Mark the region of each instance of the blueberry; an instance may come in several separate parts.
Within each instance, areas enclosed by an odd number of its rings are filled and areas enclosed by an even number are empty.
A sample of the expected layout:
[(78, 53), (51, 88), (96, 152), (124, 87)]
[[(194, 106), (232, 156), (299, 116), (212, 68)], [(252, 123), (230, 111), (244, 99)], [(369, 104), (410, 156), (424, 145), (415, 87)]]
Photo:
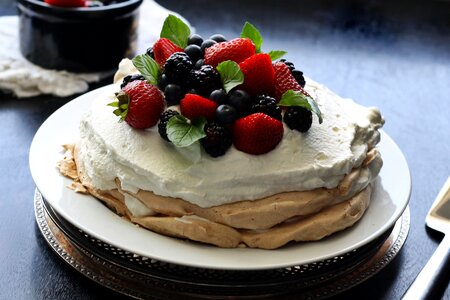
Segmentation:
[(228, 40), (221, 34), (215, 34), (208, 38), (212, 40), (213, 40), (219, 43), (220, 42), (224, 42)]
[(184, 97), (184, 94), (180, 86), (175, 84), (169, 84), (165, 87), (164, 91), (165, 95), (165, 99), (167, 103), (168, 106), (175, 105), (179, 104), (180, 100)]
[(227, 125), (227, 124), (231, 124), (235, 121), (237, 117), (237, 113), (235, 108), (233, 106), (225, 104), (222, 104), (217, 107), (215, 116), (217, 121), (222, 124)]
[(186, 93), (193, 94), (199, 94), (197, 90), (193, 88), (189, 89)]
[(204, 64), (204, 59), (200, 59), (196, 61), (195, 65), (195, 69), (200, 69)]
[(228, 96), (224, 89), (218, 89), (213, 91), (212, 91), (209, 97), (210, 99), (219, 104), (227, 104), (228, 102)]
[(188, 41), (188, 45), (196, 45), (201, 46), (202, 42), (203, 44), (203, 39), (200, 35), (196, 34), (193, 34), (189, 36)]
[(217, 43), (216, 41), (209, 39), (208, 39), (204, 41), (203, 42), (201, 45), (201, 50), (204, 51), (205, 51), (206, 48), (208, 48)]
[(158, 82), (158, 86), (160, 90), (164, 90), (168, 84), (169, 83), (167, 78), (166, 74), (163, 74), (159, 77)]
[(188, 45), (184, 50), (184, 51), (191, 59), (194, 62), (202, 58), (203, 57), (203, 53), (199, 45)]
[(250, 112), (252, 104), (251, 98), (248, 93), (242, 90), (237, 89), (230, 93), (228, 103), (236, 109), (239, 116), (242, 117), (246, 115)]

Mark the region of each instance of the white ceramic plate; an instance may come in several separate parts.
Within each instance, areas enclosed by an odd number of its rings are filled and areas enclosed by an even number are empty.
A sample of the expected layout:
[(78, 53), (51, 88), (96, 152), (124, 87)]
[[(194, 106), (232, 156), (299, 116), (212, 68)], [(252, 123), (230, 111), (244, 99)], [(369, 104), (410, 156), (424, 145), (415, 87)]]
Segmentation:
[(63, 153), (61, 145), (75, 142), (78, 137), (78, 126), (81, 116), (89, 109), (91, 100), (113, 90), (110, 85), (81, 96), (60, 108), (45, 121), (36, 134), (30, 149), (30, 167), (33, 178), (39, 190), (56, 211), (74, 225), (95, 237), (122, 249), (159, 260), (188, 266), (217, 269), (240, 270), (255, 270), (277, 268), (310, 263), (337, 256), (369, 243), (391, 227), (402, 214), (409, 201), (411, 186), (410, 174), (407, 163), (401, 151), (392, 139), (384, 131), (379, 146), (384, 161), (384, 165), (376, 182), (371, 203), (363, 218), (351, 228), (317, 242), (293, 243), (276, 250), (268, 250), (241, 248), (235, 249), (224, 249), (160, 235), (138, 227), (118, 216), (93, 197), (79, 194), (68, 188), (71, 181), (60, 175), (56, 167), (57, 161), (61, 159)]

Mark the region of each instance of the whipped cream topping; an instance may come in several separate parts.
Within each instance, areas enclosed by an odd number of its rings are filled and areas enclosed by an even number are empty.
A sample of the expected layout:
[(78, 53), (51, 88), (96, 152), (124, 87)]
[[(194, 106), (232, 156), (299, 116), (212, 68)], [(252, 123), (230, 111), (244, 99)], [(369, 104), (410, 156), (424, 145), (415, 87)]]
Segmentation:
[[(285, 126), (283, 139), (275, 149), (264, 155), (250, 155), (231, 147), (223, 157), (212, 158), (198, 147), (181, 151), (161, 138), (157, 131), (157, 126), (146, 130), (135, 130), (124, 122), (118, 122), (118, 118), (112, 113), (115, 108), (105, 105), (112, 101), (111, 95), (119, 89), (119, 85), (113, 85), (106, 92), (104, 96), (94, 100), (90, 111), (85, 115), (80, 124), (80, 157), (85, 170), (96, 188), (107, 190), (116, 188), (114, 179), (119, 178), (124, 190), (134, 193), (140, 189), (151, 191), (158, 195), (181, 198), (202, 207), (210, 207), (242, 200), (254, 200), (282, 192), (309, 190), (322, 187), (333, 188), (354, 168), (359, 167), (365, 158), (367, 151), (378, 143), (380, 136), (378, 130), (384, 122), (378, 109), (362, 107), (351, 100), (339, 97), (323, 86), (307, 78), (306, 91), (316, 100), (323, 114), (323, 123), (319, 124), (315, 115), (313, 119), (313, 125), (307, 133), (300, 133)], [(358, 181), (358, 188), (364, 188), (378, 173), (381, 163), (381, 159), (378, 167), (370, 169), (366, 176)]]

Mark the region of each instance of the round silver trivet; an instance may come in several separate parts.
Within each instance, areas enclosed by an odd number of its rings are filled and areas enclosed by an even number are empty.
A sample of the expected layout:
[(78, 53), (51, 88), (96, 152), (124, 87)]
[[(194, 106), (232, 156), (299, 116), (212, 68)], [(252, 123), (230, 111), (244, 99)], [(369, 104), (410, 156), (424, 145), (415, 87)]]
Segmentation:
[(137, 255), (113, 246), (90, 236), (69, 223), (59, 216), (36, 189), (34, 200), (36, 220), (42, 234), (53, 250), (68, 264), (87, 277), (100, 284), (118, 292), (135, 298), (156, 299), (202, 298), (206, 299), (231, 298), (273, 298), (283, 296), (284, 298), (309, 299), (326, 298), (342, 292), (366, 280), (384, 268), (398, 254), (406, 239), (410, 225), (409, 207), (408, 207), (393, 228), (374, 241), (364, 246), (337, 257), (309, 264), (271, 270), (255, 271), (237, 271), (215, 270), (189, 267), (168, 263)]

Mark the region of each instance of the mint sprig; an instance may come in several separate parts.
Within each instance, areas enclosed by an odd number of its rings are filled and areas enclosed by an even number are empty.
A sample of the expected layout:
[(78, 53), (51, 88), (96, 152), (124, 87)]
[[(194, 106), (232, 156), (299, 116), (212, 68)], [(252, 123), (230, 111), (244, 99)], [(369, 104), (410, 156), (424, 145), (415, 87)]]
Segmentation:
[(235, 87), (243, 83), (244, 81), (244, 75), (241, 70), (239, 66), (236, 62), (228, 60), (228, 61), (221, 62), (216, 68), (218, 72), (220, 75), (222, 84), (224, 88), (227, 93)]
[(136, 68), (144, 77), (150, 84), (157, 85), (159, 76), (161, 71), (159, 66), (153, 58), (146, 54), (140, 54), (142, 55), (138, 55), (132, 59), (132, 63)]
[(270, 57), (272, 61), (273, 61), (277, 60), (281, 58), (285, 55), (287, 54), (287, 52), (282, 50), (272, 50), (268, 52), (268, 54)]
[(186, 24), (179, 18), (173, 15), (170, 15), (165, 19), (160, 35), (161, 38), (166, 38), (170, 40), (175, 44), (184, 49), (187, 45), (187, 42), (191, 32), (189, 26)]
[(282, 96), (278, 104), (280, 106), (299, 106), (305, 108), (314, 113), (318, 116), (319, 121), (320, 125), (323, 121), (322, 114), (315, 100), (310, 96), (305, 94), (300, 91), (288, 90)]
[(242, 38), (249, 38), (255, 44), (255, 48), (257, 53), (261, 52), (261, 48), (263, 41), (263, 39), (258, 29), (250, 23), (246, 22), (243, 27), (240, 36)]
[(196, 118), (191, 122), (185, 117), (181, 115), (175, 115), (169, 119), (166, 130), (168, 138), (176, 147), (186, 147), (191, 145), (206, 136), (204, 129), (206, 122), (206, 118)]

